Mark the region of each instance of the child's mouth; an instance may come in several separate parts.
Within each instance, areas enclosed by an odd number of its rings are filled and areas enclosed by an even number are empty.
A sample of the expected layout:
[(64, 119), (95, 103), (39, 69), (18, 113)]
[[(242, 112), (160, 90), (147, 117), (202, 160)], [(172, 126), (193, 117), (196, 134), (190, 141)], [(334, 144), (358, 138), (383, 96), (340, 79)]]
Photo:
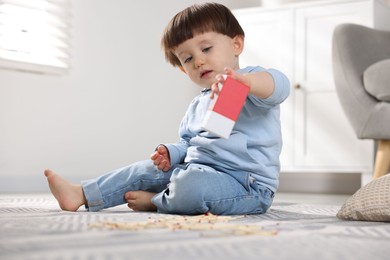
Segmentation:
[(207, 71), (203, 71), (201, 74), (201, 78), (207, 77), (212, 71), (213, 70), (205, 70)]

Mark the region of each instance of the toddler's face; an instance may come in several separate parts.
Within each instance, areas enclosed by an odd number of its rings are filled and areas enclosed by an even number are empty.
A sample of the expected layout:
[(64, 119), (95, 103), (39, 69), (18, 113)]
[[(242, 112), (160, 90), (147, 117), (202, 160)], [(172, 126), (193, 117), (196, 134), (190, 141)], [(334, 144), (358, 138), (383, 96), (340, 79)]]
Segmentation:
[(180, 61), (183, 69), (193, 82), (202, 87), (210, 88), (212, 84), (216, 81), (216, 75), (222, 73), (225, 67), (229, 67), (235, 70), (239, 69), (238, 55), (242, 53), (244, 37), (240, 36), (236, 36), (235, 38), (231, 38), (225, 35), (214, 32), (206, 32), (208, 33), (197, 34), (192, 38), (184, 42), (175, 48), (174, 52)]

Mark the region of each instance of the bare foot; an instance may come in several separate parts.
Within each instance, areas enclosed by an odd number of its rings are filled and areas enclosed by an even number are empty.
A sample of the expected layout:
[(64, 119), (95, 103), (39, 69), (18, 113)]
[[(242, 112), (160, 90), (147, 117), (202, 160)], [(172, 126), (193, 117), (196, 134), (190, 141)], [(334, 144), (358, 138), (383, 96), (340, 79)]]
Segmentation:
[(125, 198), (128, 203), (128, 207), (135, 211), (157, 211), (157, 207), (151, 202), (152, 197), (157, 193), (155, 193), (144, 191), (130, 191), (126, 193), (125, 194)]
[(81, 185), (76, 185), (71, 183), (63, 178), (52, 171), (47, 169), (43, 172), (47, 178), (50, 190), (58, 202), (61, 209), (68, 211), (77, 211), (80, 206), (86, 204), (86, 201)]

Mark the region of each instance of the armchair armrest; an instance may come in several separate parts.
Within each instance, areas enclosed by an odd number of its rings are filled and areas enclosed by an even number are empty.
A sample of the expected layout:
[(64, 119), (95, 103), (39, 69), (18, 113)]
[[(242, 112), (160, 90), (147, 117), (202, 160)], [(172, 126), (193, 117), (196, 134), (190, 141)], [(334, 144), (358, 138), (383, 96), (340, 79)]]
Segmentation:
[(390, 59), (386, 59), (375, 63), (368, 67), (364, 72), (363, 77), (364, 83), (364, 87), (366, 91), (377, 99), (381, 101), (390, 102)]

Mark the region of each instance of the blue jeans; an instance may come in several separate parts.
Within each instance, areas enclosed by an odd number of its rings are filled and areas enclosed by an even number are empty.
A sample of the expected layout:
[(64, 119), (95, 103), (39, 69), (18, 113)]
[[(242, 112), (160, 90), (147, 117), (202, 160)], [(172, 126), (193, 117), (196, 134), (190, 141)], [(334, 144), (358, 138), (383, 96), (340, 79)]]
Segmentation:
[(123, 168), (110, 172), (95, 179), (83, 181), (82, 186), (87, 202), (88, 211), (96, 211), (126, 203), (123, 195), (128, 191), (135, 191), (142, 190), (156, 193), (151, 202), (157, 207), (159, 213), (185, 214), (189, 215), (202, 214), (208, 212), (218, 215), (253, 214), (265, 213), (272, 203), (274, 194), (271, 190), (259, 184), (252, 178), (250, 173), (242, 172), (228, 173), (217, 171), (210, 167), (199, 164), (188, 164), (176, 165), (166, 172), (158, 170), (151, 160), (146, 160), (135, 163)]

